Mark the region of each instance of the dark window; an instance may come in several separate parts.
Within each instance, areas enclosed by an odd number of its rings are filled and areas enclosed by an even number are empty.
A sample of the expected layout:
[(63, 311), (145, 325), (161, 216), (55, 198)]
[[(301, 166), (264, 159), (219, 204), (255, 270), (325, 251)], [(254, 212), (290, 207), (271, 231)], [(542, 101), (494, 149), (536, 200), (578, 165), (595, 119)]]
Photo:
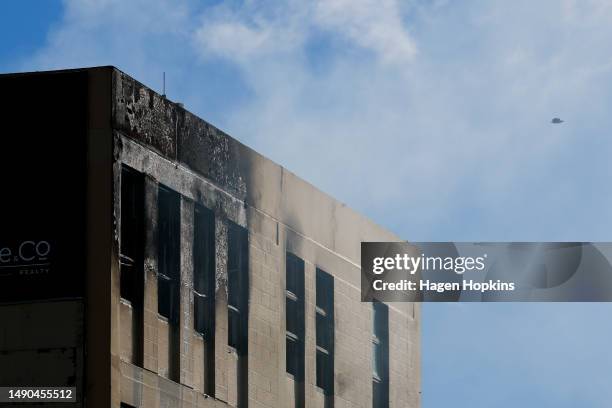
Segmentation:
[(389, 329), (388, 324), (388, 308), (384, 303), (378, 302), (373, 302), (373, 330), (372, 341), (373, 391), (373, 408), (389, 408), (389, 354), (388, 333)]
[(159, 314), (167, 318), (173, 323), (178, 323), (180, 308), (180, 207), (181, 198), (179, 194), (161, 185), (160, 184), (158, 196), (158, 261), (159, 265), (158, 282), (158, 310)]
[(214, 315), (215, 271), (215, 223), (213, 211), (200, 205), (196, 205), (194, 217), (194, 309), (195, 330), (203, 335), (207, 340), (212, 338)]
[(215, 396), (215, 364), (214, 353), (215, 334), (214, 330), (215, 324), (215, 219), (213, 211), (196, 203), (194, 215), (194, 280), (193, 284), (194, 304), (194, 329), (205, 337), (205, 345), (204, 378), (205, 379), (204, 390), (205, 394)]
[(228, 224), (228, 344), (236, 349), (240, 354), (245, 353), (247, 344), (248, 314), (248, 231), (236, 224), (230, 221)]
[(228, 225), (228, 261), (227, 265), (228, 275), (228, 344), (235, 349), (238, 355), (238, 370), (237, 381), (238, 395), (237, 408), (243, 408), (248, 407), (248, 330), (249, 278), (248, 274), (249, 252), (248, 231), (229, 220)]
[(131, 363), (141, 366), (143, 358), (143, 338), (144, 300), (144, 188), (144, 175), (124, 165), (121, 172), (120, 223), (121, 228), (120, 235), (120, 294), (122, 298), (129, 301), (132, 307), (132, 342), (133, 350)]
[(304, 314), (304, 261), (291, 253), (287, 253), (286, 256), (286, 371), (294, 376), (297, 381), (302, 381), (304, 374), (304, 333), (305, 329)]
[(144, 255), (144, 174), (123, 165), (121, 175), (121, 234), (120, 257), (120, 293), (122, 298), (129, 300), (132, 304), (141, 303), (144, 281), (143, 277)]
[(317, 268), (316, 275), (316, 382), (317, 386), (323, 389), (326, 395), (333, 395), (334, 371), (334, 284), (333, 277), (329, 274)]

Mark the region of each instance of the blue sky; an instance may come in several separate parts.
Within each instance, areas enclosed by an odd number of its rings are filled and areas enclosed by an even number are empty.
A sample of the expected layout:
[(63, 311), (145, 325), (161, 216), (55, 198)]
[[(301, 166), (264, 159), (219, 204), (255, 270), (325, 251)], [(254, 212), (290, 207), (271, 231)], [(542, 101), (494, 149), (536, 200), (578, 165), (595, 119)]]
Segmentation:
[[(409, 240), (417, 241), (438, 240), (565, 240), (610, 241), (612, 213), (610, 114), (612, 99), (612, 3), (602, 0), (485, 1), (457, 2), (438, 0), (327, 0), (272, 2), (256, 1), (83, 0), (47, 1), (3, 1), (0, 16), (0, 72), (20, 71), (113, 64), (159, 91), (163, 71), (167, 74), (167, 95), (242, 141)], [(425, 304), (423, 318), (423, 407), (512, 407), (607, 407), (612, 399), (612, 318), (612, 306), (601, 304)], [(554, 115), (567, 120), (560, 126), (548, 123)]]

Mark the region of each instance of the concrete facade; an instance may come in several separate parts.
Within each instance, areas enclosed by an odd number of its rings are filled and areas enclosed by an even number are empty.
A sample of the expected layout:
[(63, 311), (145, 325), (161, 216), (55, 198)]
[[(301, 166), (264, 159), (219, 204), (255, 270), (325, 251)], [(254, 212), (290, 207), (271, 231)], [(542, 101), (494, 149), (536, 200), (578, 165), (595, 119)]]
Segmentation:
[[(119, 407), (121, 403), (136, 407), (210, 407), (245, 406), (261, 408), (320, 407), (372, 407), (372, 304), (360, 302), (360, 241), (395, 241), (400, 239), (184, 109), (112, 67), (82, 70), (88, 77), (88, 91), (87, 276), (83, 298), (84, 314), (72, 306), (69, 314), (83, 323), (85, 356), (83, 406)], [(420, 407), (420, 306), (415, 303), (388, 304), (389, 408)], [(145, 220), (142, 295), (142, 310), (138, 311), (120, 294), (121, 196), (122, 170), (126, 166), (143, 175)], [(158, 193), (160, 184), (180, 193), (180, 309), (177, 323), (158, 314)], [(194, 331), (194, 207), (199, 204), (214, 211), (215, 235), (215, 293), (214, 346)], [(231, 222), (248, 230), (248, 352), (243, 356), (228, 344), (228, 229)], [(285, 262), (287, 251), (304, 260), (304, 380), (298, 384), (286, 371)], [(316, 386), (316, 299), (315, 274), (318, 267), (334, 277), (334, 395), (326, 400), (323, 391)], [(0, 315), (14, 320), (22, 311), (21, 307), (0, 304)], [(0, 353), (16, 347), (0, 336)], [(296, 398), (296, 390), (303, 392), (303, 398)], [(213, 381), (212, 390), (204, 388)]]

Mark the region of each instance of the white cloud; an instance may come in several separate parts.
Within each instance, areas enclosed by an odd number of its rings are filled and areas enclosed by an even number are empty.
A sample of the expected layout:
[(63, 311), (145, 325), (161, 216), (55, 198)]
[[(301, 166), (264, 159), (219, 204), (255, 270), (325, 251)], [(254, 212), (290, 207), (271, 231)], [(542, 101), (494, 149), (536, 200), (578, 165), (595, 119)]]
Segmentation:
[(319, 0), (315, 2), (314, 22), (323, 29), (332, 30), (363, 47), (375, 51), (384, 62), (409, 62), (416, 53), (416, 44), (407, 31), (399, 5), (397, 0)]
[(196, 36), (199, 43), (210, 52), (218, 54), (227, 58), (238, 58), (236, 59), (251, 58), (257, 54), (279, 51), (272, 38), (276, 34), (272, 31), (265, 28), (252, 28), (240, 23), (220, 22), (212, 26), (204, 26), (197, 31)]
[(247, 62), (247, 58), (258, 58), (265, 55), (270, 56), (275, 53), (301, 52), (308, 38), (321, 30), (328, 34), (340, 37), (352, 46), (357, 46), (374, 52), (377, 58), (389, 63), (406, 62), (411, 60), (416, 52), (416, 45), (408, 33), (402, 21), (401, 11), (396, 0), (318, 0), (314, 2), (291, 1), (277, 5), (273, 12), (256, 2), (245, 2), (237, 7), (223, 5), (213, 8), (203, 17), (201, 26), (196, 32), (196, 40), (205, 56), (216, 55), (240, 62)]
[(250, 63), (255, 58), (272, 57), (281, 53), (290, 53), (299, 49), (304, 41), (305, 29), (303, 25), (296, 15), (301, 11), (299, 7), (291, 7), (292, 3), (281, 5), (278, 12), (271, 15), (255, 3), (251, 2), (246, 2), (235, 9), (223, 4), (212, 8), (202, 16), (199, 27), (194, 34), (196, 51), (206, 59), (212, 57), (220, 57), (240, 63)]

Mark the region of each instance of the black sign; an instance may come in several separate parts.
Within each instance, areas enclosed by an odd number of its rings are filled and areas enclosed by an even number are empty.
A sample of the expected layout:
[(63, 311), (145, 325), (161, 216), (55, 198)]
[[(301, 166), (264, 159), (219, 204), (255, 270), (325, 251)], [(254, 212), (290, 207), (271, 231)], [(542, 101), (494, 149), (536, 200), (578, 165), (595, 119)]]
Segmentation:
[(87, 72), (82, 72), (14, 75), (0, 75), (0, 117), (4, 126), (0, 139), (0, 302), (9, 302), (82, 296), (85, 271), (86, 178), (87, 96)]

